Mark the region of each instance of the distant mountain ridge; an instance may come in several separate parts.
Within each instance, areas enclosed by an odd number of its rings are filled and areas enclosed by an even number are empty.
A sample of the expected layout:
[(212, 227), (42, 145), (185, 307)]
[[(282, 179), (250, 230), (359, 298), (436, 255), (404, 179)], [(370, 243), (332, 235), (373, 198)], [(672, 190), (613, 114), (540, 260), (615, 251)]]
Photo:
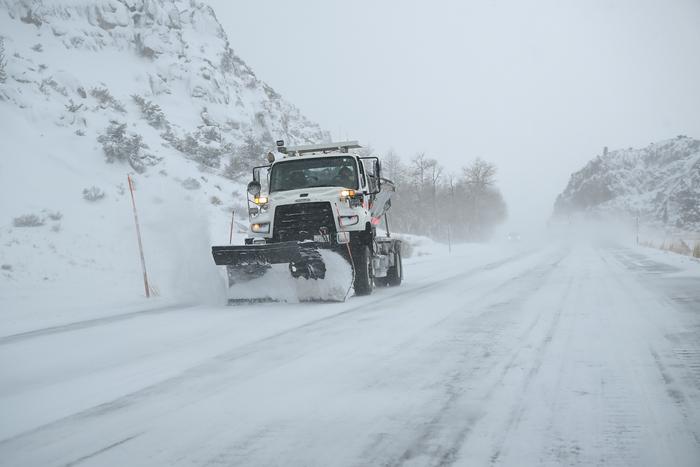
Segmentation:
[(640, 149), (623, 149), (611, 151), (598, 156), (572, 175), (564, 191), (557, 197), (554, 207), (554, 214), (558, 217), (579, 213), (585, 213), (594, 215), (613, 214), (640, 215), (644, 221), (668, 228), (684, 230), (700, 231), (700, 141), (686, 136), (679, 136), (673, 139), (657, 142)]

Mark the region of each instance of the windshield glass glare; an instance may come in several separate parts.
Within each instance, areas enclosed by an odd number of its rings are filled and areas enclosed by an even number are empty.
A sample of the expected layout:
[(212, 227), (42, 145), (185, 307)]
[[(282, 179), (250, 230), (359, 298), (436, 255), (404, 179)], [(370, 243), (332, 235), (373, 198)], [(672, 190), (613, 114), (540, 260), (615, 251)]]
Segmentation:
[(272, 169), (270, 183), (270, 192), (317, 187), (328, 187), (335, 186), (344, 188), (357, 189), (357, 168), (353, 157), (346, 157), (310, 158), (306, 159), (302, 158), (276, 163)]

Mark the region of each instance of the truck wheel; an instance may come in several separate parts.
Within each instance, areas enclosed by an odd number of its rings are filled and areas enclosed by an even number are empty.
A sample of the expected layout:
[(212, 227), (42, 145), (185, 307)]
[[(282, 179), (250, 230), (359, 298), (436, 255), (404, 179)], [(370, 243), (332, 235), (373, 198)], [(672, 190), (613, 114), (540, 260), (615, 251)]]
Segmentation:
[(352, 252), (354, 264), (355, 276), (353, 287), (356, 295), (360, 296), (365, 295), (370, 295), (372, 292), (374, 283), (373, 280), (373, 270), (371, 253), (369, 247), (363, 245), (356, 248)]
[(385, 280), (385, 284), (388, 286), (398, 286), (401, 284), (403, 277), (403, 272), (402, 259), (400, 251), (395, 252), (395, 265), (389, 268)]

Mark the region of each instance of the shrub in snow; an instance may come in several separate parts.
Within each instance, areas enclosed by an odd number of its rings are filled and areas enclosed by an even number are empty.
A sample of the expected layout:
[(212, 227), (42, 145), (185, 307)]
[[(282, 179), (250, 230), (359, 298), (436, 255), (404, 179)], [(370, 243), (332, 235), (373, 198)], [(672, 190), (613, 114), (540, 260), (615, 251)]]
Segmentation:
[(37, 52), (43, 52), (43, 47), (41, 43), (38, 43), (31, 47), (31, 49)]
[(28, 214), (17, 217), (13, 219), (13, 225), (16, 227), (36, 227), (44, 225), (44, 220), (38, 216), (34, 214)]
[(212, 126), (202, 128), (201, 133), (205, 141), (210, 142), (221, 142), (221, 133), (219, 128)]
[(222, 203), (221, 199), (216, 196), (211, 196), (210, 199), (210, 203), (213, 205), (218, 206), (222, 204)]
[(33, 8), (29, 8), (25, 16), (20, 17), (21, 21), (27, 24), (32, 24), (39, 27), (44, 23), (44, 18), (41, 17)]
[(74, 133), (78, 136), (85, 136), (85, 131), (81, 129), (77, 129)]
[(71, 99), (70, 98), (69, 103), (70, 104), (65, 105), (65, 107), (68, 112), (75, 113), (79, 111), (83, 106), (83, 104), (75, 104), (73, 100)]
[(229, 161), (224, 170), (223, 175), (228, 178), (233, 179), (239, 179), (247, 175), (251, 172), (252, 168), (260, 164), (265, 152), (265, 147), (263, 142), (250, 135), (245, 137), (243, 144), (235, 149), (234, 154), (230, 156)]
[(148, 148), (140, 135), (132, 133), (128, 134), (126, 130), (127, 124), (115, 121), (111, 121), (110, 125), (106, 130), (105, 134), (99, 136), (97, 139), (101, 144), (108, 163), (112, 163), (116, 161), (124, 162), (128, 162), (135, 171), (142, 174), (148, 166), (152, 166), (158, 163), (161, 159), (151, 154), (145, 153), (143, 150)]
[(167, 132), (162, 135), (164, 139), (170, 142), (173, 147), (182, 153), (187, 157), (198, 162), (207, 167), (214, 168), (219, 168), (221, 164), (221, 156), (232, 151), (232, 146), (228, 143), (221, 141), (215, 142), (209, 141), (204, 135), (205, 131), (201, 129), (192, 134), (187, 134), (182, 138), (178, 138), (171, 132)]
[(106, 88), (94, 88), (90, 90), (90, 95), (96, 99), (99, 103), (100, 108), (104, 109), (111, 108), (121, 113), (125, 113), (127, 111), (122, 104), (118, 100), (114, 98)]
[(92, 187), (84, 189), (82, 193), (83, 199), (90, 202), (95, 202), (100, 200), (105, 197), (105, 192), (98, 187), (92, 185)]
[(59, 85), (55, 79), (51, 78), (47, 78), (42, 80), (39, 86), (39, 90), (44, 94), (49, 95), (49, 90), (51, 89), (60, 94), (64, 96), (68, 96), (68, 90), (63, 86)]
[(207, 146), (201, 146), (197, 152), (195, 160), (208, 167), (216, 168), (220, 167), (221, 163), (221, 157), (224, 151), (220, 148), (213, 147)]
[(149, 124), (151, 126), (157, 129), (165, 129), (169, 128), (169, 123), (165, 115), (160, 106), (138, 95), (132, 95), (132, 98), (138, 106), (143, 116)]
[(185, 189), (192, 190), (198, 189), (202, 186), (201, 185), (197, 180), (191, 177), (182, 181), (182, 185)]
[(5, 82), (7, 77), (6, 70), (6, 63), (4, 45), (4, 40), (1, 36), (0, 39), (0, 83), (4, 83)]
[(57, 221), (61, 220), (63, 216), (61, 212), (57, 211), (53, 212), (49, 212), (48, 215), (49, 219), (54, 220), (52, 221)]
[(9, 264), (3, 264), (0, 266), (0, 270), (1, 269), (5, 271), (12, 271), (12, 266)]
[(56, 224), (51, 227), (51, 229), (52, 231), (57, 233), (60, 232), (61, 228), (61, 226), (60, 224)]

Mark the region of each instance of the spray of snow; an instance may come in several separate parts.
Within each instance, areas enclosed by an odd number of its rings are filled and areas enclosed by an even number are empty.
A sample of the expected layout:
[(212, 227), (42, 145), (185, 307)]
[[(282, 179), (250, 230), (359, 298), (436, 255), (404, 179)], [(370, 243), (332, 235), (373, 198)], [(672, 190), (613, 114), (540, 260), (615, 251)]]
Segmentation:
[(323, 281), (301, 279), (296, 282), (299, 300), (312, 300), (319, 296), (322, 300), (338, 301), (344, 301), (352, 284), (352, 269), (349, 263), (340, 255), (331, 251), (322, 251), (321, 252), (326, 268), (326, 275)]
[(145, 225), (145, 235), (148, 240), (148, 266), (154, 283), (162, 295), (184, 301), (208, 304), (219, 304), (225, 300), (225, 284), (223, 276), (213, 261), (211, 253), (211, 238), (207, 213), (202, 211), (201, 206), (194, 202), (186, 200), (179, 203), (175, 197), (171, 201), (158, 205), (147, 205), (144, 218), (150, 219)]
[(349, 263), (339, 254), (325, 250), (321, 250), (321, 254), (326, 267), (325, 279), (321, 280), (300, 278), (296, 279), (292, 277), (286, 264), (275, 264), (261, 277), (245, 282), (238, 283), (229, 288), (228, 297), (232, 299), (263, 299), (291, 303), (303, 301), (344, 301), (347, 297), (352, 284), (352, 269)]

